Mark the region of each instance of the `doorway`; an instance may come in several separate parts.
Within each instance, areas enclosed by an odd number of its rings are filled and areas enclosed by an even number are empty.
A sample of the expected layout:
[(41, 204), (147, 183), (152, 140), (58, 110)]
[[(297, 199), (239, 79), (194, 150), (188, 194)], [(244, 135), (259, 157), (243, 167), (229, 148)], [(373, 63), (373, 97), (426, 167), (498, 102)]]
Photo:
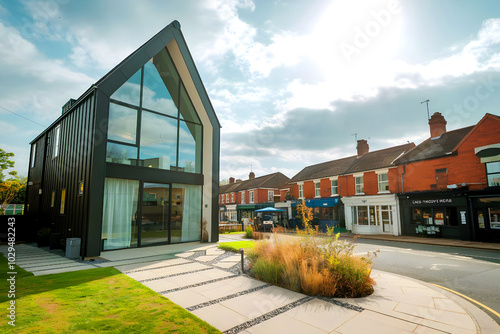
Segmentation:
[(142, 190), (142, 207), (140, 237), (140, 246), (144, 246), (153, 244), (170, 243), (170, 227), (171, 207), (170, 202), (172, 190), (170, 184), (148, 183), (144, 182)]

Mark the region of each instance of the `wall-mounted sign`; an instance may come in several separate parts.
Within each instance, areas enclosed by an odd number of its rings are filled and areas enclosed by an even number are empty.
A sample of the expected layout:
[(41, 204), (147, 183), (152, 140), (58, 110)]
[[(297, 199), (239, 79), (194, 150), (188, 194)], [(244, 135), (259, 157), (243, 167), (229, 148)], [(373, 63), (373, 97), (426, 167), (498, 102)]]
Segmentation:
[(466, 211), (460, 211), (461, 221), (462, 224), (465, 225), (466, 225), (467, 221), (466, 223)]
[(453, 199), (451, 198), (444, 198), (440, 199), (415, 199), (411, 201), (412, 205), (446, 205), (453, 204)]

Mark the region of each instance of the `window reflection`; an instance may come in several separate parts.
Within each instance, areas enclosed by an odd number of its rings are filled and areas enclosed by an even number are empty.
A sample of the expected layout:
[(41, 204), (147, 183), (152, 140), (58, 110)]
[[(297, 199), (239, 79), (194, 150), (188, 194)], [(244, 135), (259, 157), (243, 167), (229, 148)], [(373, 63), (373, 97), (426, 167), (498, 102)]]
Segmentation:
[[(178, 89), (174, 87), (178, 86), (177, 85), (168, 71), (159, 72), (159, 69), (166, 68), (165, 66), (160, 63), (156, 65), (149, 61), (144, 67), (144, 85), (142, 106), (147, 109), (171, 116), (176, 117), (178, 112), (176, 104), (173, 99), (172, 95), (176, 96)], [(157, 59), (163, 59), (162, 57)]]
[(181, 121), (179, 127), (179, 168), (185, 172), (200, 173), (201, 171), (201, 150), (202, 126)]
[(146, 167), (165, 169), (175, 169), (176, 165), (177, 145), (177, 120), (149, 112), (143, 111), (142, 118), (140, 157), (140, 165)]
[(126, 143), (135, 144), (137, 138), (136, 134), (137, 130), (137, 111), (134, 109), (128, 108), (114, 103), (110, 103), (109, 113), (108, 136), (108, 140), (114, 140)]
[(116, 100), (130, 104), (134, 106), (140, 106), (140, 99), (141, 77), (141, 70), (139, 70), (124, 84), (117, 90), (113, 94), (110, 98)]

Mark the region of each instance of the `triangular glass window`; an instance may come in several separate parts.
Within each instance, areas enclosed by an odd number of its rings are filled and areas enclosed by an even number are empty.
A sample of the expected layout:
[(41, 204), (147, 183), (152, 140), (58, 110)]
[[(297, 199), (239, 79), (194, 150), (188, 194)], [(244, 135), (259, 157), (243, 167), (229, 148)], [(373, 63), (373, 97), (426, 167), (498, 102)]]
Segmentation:
[(136, 106), (140, 106), (140, 100), (141, 78), (141, 69), (136, 72), (133, 76), (128, 79), (128, 81), (119, 88), (112, 94), (111, 98), (118, 101), (123, 102)]
[(146, 109), (171, 116), (176, 117), (178, 112), (179, 77), (166, 50), (164, 48), (148, 62), (144, 66), (143, 102), (142, 107)]

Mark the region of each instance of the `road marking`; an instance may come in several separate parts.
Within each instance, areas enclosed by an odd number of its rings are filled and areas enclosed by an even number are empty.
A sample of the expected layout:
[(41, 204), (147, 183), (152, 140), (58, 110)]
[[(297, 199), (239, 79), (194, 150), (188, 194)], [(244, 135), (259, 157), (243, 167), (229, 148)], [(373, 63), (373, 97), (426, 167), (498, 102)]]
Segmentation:
[(500, 314), (487, 306), (469, 297), (451, 289), (432, 283), (431, 284), (433, 285), (440, 288), (448, 291), (466, 299), (478, 305), (487, 310), (495, 315), (500, 318)]

